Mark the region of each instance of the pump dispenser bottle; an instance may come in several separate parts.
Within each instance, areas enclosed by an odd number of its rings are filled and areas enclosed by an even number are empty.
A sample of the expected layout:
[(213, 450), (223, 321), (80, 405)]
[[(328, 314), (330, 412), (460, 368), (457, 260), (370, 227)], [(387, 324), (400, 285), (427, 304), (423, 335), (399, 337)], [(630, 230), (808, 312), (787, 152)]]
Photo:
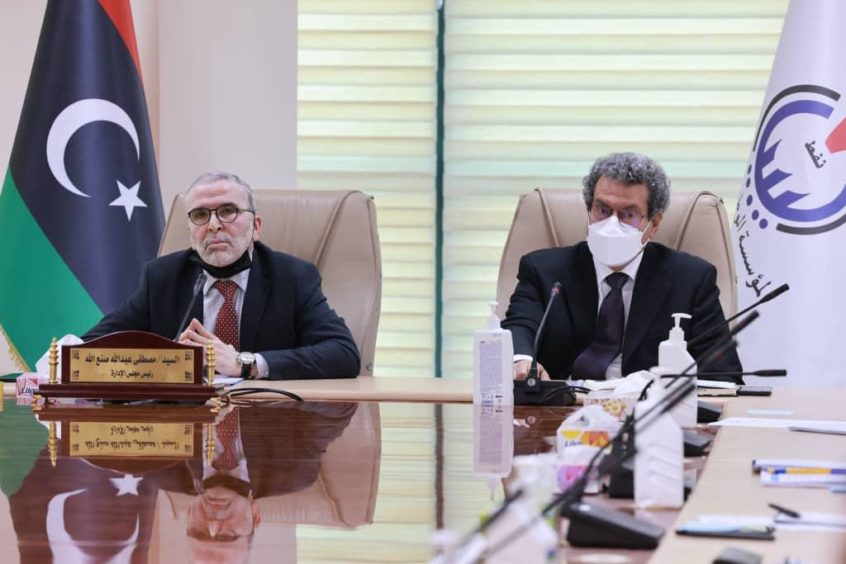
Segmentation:
[[(691, 315), (684, 313), (673, 313), (674, 326), (669, 332), (668, 339), (659, 344), (658, 359), (659, 366), (653, 372), (658, 378), (662, 375), (676, 375), (684, 373), (690, 377), (695, 377), (697, 370), (695, 361), (688, 351), (684, 331), (680, 326), (681, 319), (690, 319)], [(670, 412), (680, 426), (684, 428), (691, 428), (697, 425), (697, 398), (694, 392), (687, 396)], [(689, 377), (676, 379), (670, 378), (661, 379), (657, 384), (664, 386), (667, 392), (690, 381)]]
[(671, 315), (674, 319), (674, 327), (670, 330), (668, 339), (659, 344), (658, 359), (659, 365), (671, 371), (675, 374), (679, 374), (686, 370), (689, 366), (694, 365), (686, 374), (695, 375), (697, 368), (694, 363), (694, 360), (688, 352), (684, 331), (681, 327), (680, 323), (681, 319), (691, 319), (691, 315), (684, 313), (675, 313)]
[(497, 302), (493, 301), (489, 303), (491, 310), (491, 314), (488, 318), (487, 325), (484, 329), (477, 330), (474, 334), (474, 393), (473, 398), (474, 404), (489, 405), (513, 405), (513, 345), (511, 332), (501, 328), (500, 320), (496, 313)]

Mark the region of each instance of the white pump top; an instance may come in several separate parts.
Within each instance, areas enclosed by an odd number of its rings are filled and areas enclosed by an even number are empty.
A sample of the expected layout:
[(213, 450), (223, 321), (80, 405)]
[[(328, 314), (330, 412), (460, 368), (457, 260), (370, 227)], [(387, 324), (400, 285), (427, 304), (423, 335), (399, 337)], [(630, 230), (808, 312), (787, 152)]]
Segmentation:
[(498, 303), (497, 301), (490, 301), (489, 305), (491, 309), (491, 314), (488, 318), (487, 325), (486, 329), (490, 330), (493, 329), (501, 329), (500, 319), (497, 315), (496, 310)]
[(684, 330), (680, 326), (681, 319), (691, 319), (692, 315), (685, 313), (675, 313), (671, 315), (674, 318), (675, 324), (669, 333), (669, 342), (676, 343), (687, 346), (686, 345)]

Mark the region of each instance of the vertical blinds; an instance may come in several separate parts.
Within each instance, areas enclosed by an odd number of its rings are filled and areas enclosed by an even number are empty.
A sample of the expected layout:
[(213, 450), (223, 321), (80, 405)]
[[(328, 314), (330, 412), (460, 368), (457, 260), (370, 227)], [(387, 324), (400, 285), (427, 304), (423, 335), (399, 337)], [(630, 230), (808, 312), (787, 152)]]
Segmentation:
[(298, 30), (298, 185), (305, 189), (359, 189), (375, 197), (383, 265), (383, 295), (375, 362), (375, 376), (432, 376), (434, 371), (434, 214), (435, 78), (437, 21), (432, 0), (375, 1), (299, 0)]
[(708, 189), (722, 196), (729, 210), (734, 209), (787, 4), (787, 0), (745, 0), (697, 2), (638, 1), (554, 2), (539, 0), (447, 0), (446, 25), (446, 91), (444, 213), (444, 373), (461, 378), (471, 374), (472, 331), (482, 326), (488, 310), (485, 302), (495, 297), (499, 260), (519, 194), (541, 187), (576, 188), (596, 156), (632, 149), (650, 155), (665, 167), (676, 191)]

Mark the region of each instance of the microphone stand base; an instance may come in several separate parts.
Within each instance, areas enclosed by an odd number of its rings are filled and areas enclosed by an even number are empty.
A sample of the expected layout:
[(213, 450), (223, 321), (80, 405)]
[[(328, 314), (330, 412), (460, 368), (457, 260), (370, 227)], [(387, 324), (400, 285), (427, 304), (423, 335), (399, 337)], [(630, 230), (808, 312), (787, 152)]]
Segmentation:
[(722, 413), (722, 407), (702, 401), (698, 401), (697, 420), (698, 423), (710, 423), (718, 421)]
[(600, 506), (581, 502), (577, 502), (562, 507), (561, 515), (569, 519), (567, 540), (570, 545), (580, 547), (627, 548), (634, 549), (655, 549), (665, 531), (664, 528), (617, 511)]

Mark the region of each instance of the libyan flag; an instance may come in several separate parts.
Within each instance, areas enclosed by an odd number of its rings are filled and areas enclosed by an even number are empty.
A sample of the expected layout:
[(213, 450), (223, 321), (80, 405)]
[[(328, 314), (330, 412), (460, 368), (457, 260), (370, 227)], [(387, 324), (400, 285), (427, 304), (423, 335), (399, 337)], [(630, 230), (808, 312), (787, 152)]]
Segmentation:
[(107, 313), (116, 308), (136, 287), (144, 263), (155, 256), (164, 224), (163, 213), (129, 0), (49, 0), (22, 112), (0, 198), (0, 326), (19, 362), (30, 370), (48, 347), (51, 337), (68, 333), (81, 334)]

